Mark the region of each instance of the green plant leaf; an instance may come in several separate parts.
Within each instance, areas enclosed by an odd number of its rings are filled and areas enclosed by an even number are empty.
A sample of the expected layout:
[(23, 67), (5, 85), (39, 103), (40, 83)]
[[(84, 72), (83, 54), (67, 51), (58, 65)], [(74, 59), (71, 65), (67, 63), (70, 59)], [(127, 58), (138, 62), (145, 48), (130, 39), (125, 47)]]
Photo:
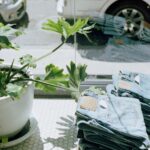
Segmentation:
[(18, 50), (18, 46), (15, 44), (11, 42), (10, 43), (10, 38), (15, 37), (16, 37), (22, 34), (22, 32), (16, 29), (13, 29), (11, 25), (7, 24), (9, 25), (5, 25), (1, 23), (0, 24), (0, 49), (6, 48), (10, 48), (13, 49)]
[(73, 97), (77, 100), (79, 98), (80, 92), (80, 86), (81, 82), (85, 81), (85, 80), (87, 76), (86, 70), (87, 66), (85, 65), (80, 65), (80, 64), (76, 66), (77, 65), (73, 62), (71, 62), (69, 67), (68, 65), (67, 68), (69, 76), (69, 79), (68, 84), (70, 88), (74, 89), (76, 89), (74, 90), (78, 92), (72, 92), (72, 97)]
[(11, 36), (15, 37), (19, 36), (23, 33), (19, 30), (17, 29), (15, 29), (11, 26), (14, 26), (10, 24), (5, 25), (1, 23), (0, 24), (0, 35), (2, 36), (6, 36), (8, 38), (9, 37), (13, 37)]
[(53, 20), (48, 19), (46, 23), (43, 23), (42, 28), (45, 30), (52, 31), (62, 34), (63, 30), (62, 32), (61, 24), (60, 24), (58, 20), (58, 22), (54, 22)]
[(8, 137), (3, 137), (1, 138), (2, 142), (3, 143), (5, 144), (8, 143)]
[(69, 85), (74, 87), (75, 88), (79, 89), (80, 83), (84, 81), (87, 76), (86, 70), (87, 66), (85, 65), (80, 65), (80, 63), (77, 67), (75, 64), (76, 63), (71, 62), (69, 67), (68, 65), (67, 68), (67, 69), (69, 73), (69, 77), (70, 81), (69, 79)]
[(90, 92), (88, 91), (91, 91), (98, 95), (106, 95), (106, 93), (102, 88), (94, 87), (96, 86), (92, 86), (90, 87), (84, 91), (83, 90), (82, 95), (86, 95), (85, 94)]
[(8, 48), (17, 49), (16, 45), (15, 45), (9, 41), (9, 39), (5, 36), (0, 36), (0, 50), (4, 48)]
[(2, 71), (0, 71), (0, 97), (5, 96), (7, 95), (6, 88), (6, 87), (7, 73)]
[[(64, 18), (59, 18), (57, 22), (55, 22), (49, 19), (46, 23), (43, 24), (43, 28), (44, 30), (53, 31), (58, 33), (66, 39), (67, 39), (71, 36), (78, 32), (82, 32), (80, 30), (87, 24), (88, 20), (88, 18), (84, 19), (77, 19), (77, 21), (72, 25), (67, 22)], [(87, 29), (86, 30), (87, 32)]]
[(73, 25), (71, 28), (71, 30), (70, 35), (74, 35), (75, 33), (80, 32), (80, 31), (83, 27), (87, 25), (88, 19), (89, 18), (83, 19), (79, 19), (81, 18), (77, 19), (77, 20)]
[(7, 83), (6, 90), (9, 96), (11, 96), (13, 98), (19, 98), (21, 93), (22, 93), (24, 87), (22, 85), (18, 85), (9, 83), (8, 85)]
[(22, 56), (19, 60), (20, 64), (23, 65), (30, 64), (27, 66), (34, 68), (36, 68), (36, 64), (34, 63), (35, 59), (34, 57), (33, 59), (33, 56), (28, 54), (24, 56)]
[[(68, 77), (67, 75), (63, 73), (63, 69), (61, 69), (58, 67), (52, 64), (50, 64), (46, 66), (45, 71), (45, 75), (42, 80), (40, 77), (37, 77), (36, 80), (37, 80), (48, 83), (62, 87), (68, 87)], [(54, 92), (56, 91), (56, 87), (51, 86), (36, 82), (38, 83), (35, 84), (36, 88), (37, 88), (45, 92)]]
[[(42, 84), (43, 83), (36, 82), (35, 85), (36, 88), (40, 90), (45, 92), (46, 93), (52, 93), (56, 91), (56, 88), (54, 87)], [(43, 81), (40, 77), (36, 77), (36, 80)]]
[(4, 63), (4, 61), (5, 60), (0, 58), (0, 65), (3, 61)]

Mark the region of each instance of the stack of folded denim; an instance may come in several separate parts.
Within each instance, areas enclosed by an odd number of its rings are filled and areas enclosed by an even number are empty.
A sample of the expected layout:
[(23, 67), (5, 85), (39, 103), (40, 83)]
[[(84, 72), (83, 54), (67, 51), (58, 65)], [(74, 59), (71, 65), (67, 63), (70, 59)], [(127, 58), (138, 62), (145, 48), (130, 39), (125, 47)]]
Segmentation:
[(143, 114), (147, 130), (148, 134), (150, 134), (150, 75), (140, 74), (142, 73), (136, 73), (125, 71), (121, 71), (118, 75), (114, 75), (113, 78), (113, 83), (117, 93), (118, 93), (118, 96), (123, 97), (133, 97), (139, 99), (141, 104)]
[(117, 92), (113, 85), (107, 85), (107, 94), (101, 94), (94, 90), (86, 90), (83, 95), (79, 100), (76, 113), (77, 117), (78, 134), (80, 150), (148, 150), (149, 146), (150, 146), (149, 139), (147, 134), (142, 112), (141, 109), (141, 105), (138, 99), (130, 97), (119, 97)]

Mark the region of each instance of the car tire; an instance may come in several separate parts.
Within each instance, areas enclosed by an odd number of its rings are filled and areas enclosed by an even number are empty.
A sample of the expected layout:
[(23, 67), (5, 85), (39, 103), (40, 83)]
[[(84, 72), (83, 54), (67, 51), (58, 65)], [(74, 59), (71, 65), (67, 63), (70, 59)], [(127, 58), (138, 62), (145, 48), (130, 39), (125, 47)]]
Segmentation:
[(140, 34), (144, 27), (145, 21), (148, 22), (150, 22), (150, 18), (149, 13), (146, 6), (142, 3), (137, 3), (136, 5), (134, 1), (133, 3), (132, 1), (130, 2), (122, 2), (111, 8), (108, 12), (108, 14), (110, 14), (116, 17), (118, 16), (121, 17), (125, 18), (125, 22), (122, 32), (123, 30), (122, 34), (126, 34), (129, 37), (138, 37), (139, 33)]

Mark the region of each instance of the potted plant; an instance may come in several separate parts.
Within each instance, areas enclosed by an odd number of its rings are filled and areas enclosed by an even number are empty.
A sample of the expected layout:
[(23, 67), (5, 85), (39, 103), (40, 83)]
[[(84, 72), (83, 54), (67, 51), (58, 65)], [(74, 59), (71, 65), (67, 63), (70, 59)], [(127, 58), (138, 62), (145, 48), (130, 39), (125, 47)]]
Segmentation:
[[(71, 36), (78, 32), (87, 35), (92, 27), (85, 27), (89, 19), (79, 19), (72, 25), (68, 24), (63, 18), (59, 18), (57, 22), (50, 20), (43, 24), (43, 29), (53, 31), (58, 33), (64, 37), (64, 41), (59, 45), (48, 53), (43, 55), (39, 58), (34, 58), (33, 56), (29, 55), (22, 56), (19, 61), (20, 61), (21, 66), (15, 66), (15, 59), (10, 65), (6, 65), (1, 61), (5, 61), (1, 58), (0, 71), (0, 137), (2, 140), (11, 137), (15, 135), (22, 129), (29, 119), (32, 108), (33, 97), (34, 91), (34, 86), (39, 89), (45, 92), (54, 92), (58, 88), (69, 91), (74, 94), (72, 95), (78, 96), (79, 91), (80, 83), (85, 80), (86, 76), (87, 76), (86, 71), (86, 65), (77, 65), (72, 62), (67, 66), (68, 74), (64, 73), (63, 69), (61, 69), (53, 64), (48, 64), (45, 68), (45, 74), (43, 78), (38, 77), (34, 78), (34, 77), (30, 75), (29, 70), (31, 68), (36, 68), (36, 62), (37, 62), (52, 54), (60, 48), (67, 40)], [(1, 24), (0, 27), (0, 31), (2, 36), (0, 36), (0, 49), (6, 48), (17, 49), (17, 48), (14, 44), (10, 42), (9, 38), (11, 37), (10, 35), (16, 36), (20, 35), (20, 32), (16, 30), (11, 28), (11, 26), (5, 26)]]

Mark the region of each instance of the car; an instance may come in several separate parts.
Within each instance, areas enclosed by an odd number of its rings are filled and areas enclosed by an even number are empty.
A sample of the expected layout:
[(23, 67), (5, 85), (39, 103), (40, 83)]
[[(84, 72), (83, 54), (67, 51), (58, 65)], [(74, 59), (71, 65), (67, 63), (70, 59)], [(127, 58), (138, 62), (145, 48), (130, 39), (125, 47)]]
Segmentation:
[(21, 19), (26, 13), (26, 0), (0, 0), (0, 22), (10, 23), (11, 22), (15, 22)]
[(121, 17), (125, 19), (123, 27), (123, 31), (122, 34), (126, 34), (130, 37), (135, 37), (139, 35), (146, 25), (149, 26), (150, 18), (150, 0), (57, 0), (57, 11), (59, 15), (64, 17), (68, 19), (72, 19), (74, 16), (75, 13), (76, 17), (97, 17), (101, 14), (108, 14), (117, 17)]

